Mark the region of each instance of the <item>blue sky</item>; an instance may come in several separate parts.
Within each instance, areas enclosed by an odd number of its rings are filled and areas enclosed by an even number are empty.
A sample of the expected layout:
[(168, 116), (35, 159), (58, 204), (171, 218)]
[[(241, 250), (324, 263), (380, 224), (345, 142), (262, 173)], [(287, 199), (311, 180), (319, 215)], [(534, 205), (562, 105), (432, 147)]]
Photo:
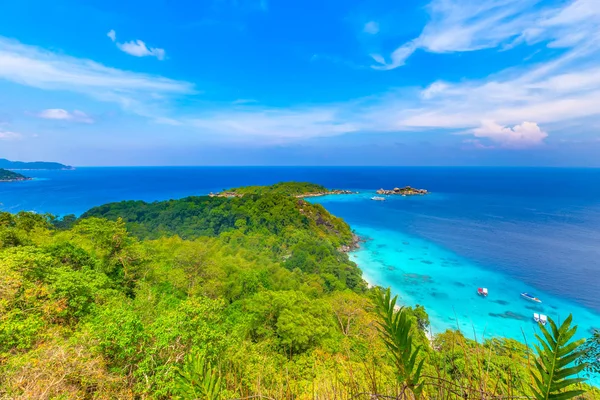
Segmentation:
[(337, 1), (220, 0), (130, 1), (20, 0), (0, 3), (0, 157), (24, 160), (54, 160), (76, 165), (481, 165), (600, 166), (600, 7), (597, 0), (525, 0)]

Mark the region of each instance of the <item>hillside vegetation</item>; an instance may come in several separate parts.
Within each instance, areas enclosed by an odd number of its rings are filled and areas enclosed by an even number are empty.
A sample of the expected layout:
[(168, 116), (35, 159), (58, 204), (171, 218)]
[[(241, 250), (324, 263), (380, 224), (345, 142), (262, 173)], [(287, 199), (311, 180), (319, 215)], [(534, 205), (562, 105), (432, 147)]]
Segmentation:
[(30, 178), (18, 173), (0, 168), (0, 182), (13, 181), (18, 181), (29, 180)]
[(425, 334), (429, 320), (423, 307), (405, 308), (398, 312), (390, 292), (367, 288), (356, 265), (338, 248), (353, 241), (349, 226), (320, 207), (289, 195), (268, 193), (237, 198), (196, 197), (156, 203), (122, 202), (94, 208), (77, 220), (26, 213), (0, 213), (0, 399), (238, 399), (242, 398), (307, 399), (442, 398), (446, 399), (539, 398), (569, 398), (565, 390), (583, 398), (600, 398), (598, 391), (577, 381), (565, 381), (587, 365), (570, 367), (580, 356), (578, 343), (570, 344), (571, 325), (549, 329), (536, 351), (514, 340), (497, 338), (477, 343), (454, 331), (443, 332), (430, 341)]
[(279, 194), (295, 196), (312, 193), (326, 193), (330, 190), (321, 185), (308, 182), (282, 182), (268, 186), (248, 186), (231, 189), (224, 191), (229, 193), (246, 194), (256, 194), (260, 195), (271, 194)]
[(69, 166), (55, 162), (48, 162), (38, 161), (32, 162), (12, 161), (5, 159), (0, 158), (0, 168), (9, 169), (28, 169), (32, 170), (43, 169), (52, 170), (61, 169), (74, 169), (70, 166)]

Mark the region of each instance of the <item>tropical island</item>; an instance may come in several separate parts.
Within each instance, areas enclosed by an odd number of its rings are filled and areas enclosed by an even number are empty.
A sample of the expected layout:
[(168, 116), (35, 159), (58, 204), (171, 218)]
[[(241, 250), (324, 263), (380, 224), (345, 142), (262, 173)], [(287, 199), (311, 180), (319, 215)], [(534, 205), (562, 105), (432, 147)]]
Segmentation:
[(357, 194), (349, 190), (329, 189), (321, 185), (307, 182), (284, 182), (268, 186), (248, 186), (231, 189), (226, 189), (219, 193), (210, 193), (209, 196), (214, 197), (241, 197), (245, 195), (283, 194), (294, 196), (298, 198), (316, 197), (328, 195), (338, 195)]
[(387, 190), (382, 188), (376, 191), (377, 194), (388, 195), (402, 195), (406, 196), (415, 195), (424, 195), (429, 193), (426, 189), (419, 189), (413, 188), (409, 186), (406, 186), (401, 188), (397, 187), (391, 190)]
[(5, 159), (0, 159), (0, 168), (4, 169), (25, 170), (73, 170), (74, 168), (70, 166), (55, 162), (48, 162), (38, 161), (32, 162), (12, 161)]
[(7, 182), (22, 181), (31, 180), (32, 178), (27, 177), (21, 174), (15, 172), (0, 168), (0, 182)]
[(353, 236), (349, 224), (327, 212), (326, 208), (297, 197), (314, 191), (301, 192), (302, 183), (283, 183), (274, 186), (232, 189), (239, 197), (201, 196), (158, 202), (125, 201), (98, 206), (79, 216), (58, 217), (22, 212), (16, 214), (0, 213), (0, 398), (73, 398), (107, 399), (118, 398), (177, 399), (374, 399), (571, 398), (600, 399), (600, 391), (573, 377), (599, 367), (600, 338), (594, 336), (586, 342), (570, 340), (574, 330), (570, 316), (560, 326), (542, 327), (537, 349), (512, 339), (494, 337), (478, 343), (453, 329), (428, 337), (429, 317), (422, 306), (399, 308), (389, 290), (368, 287), (359, 268), (341, 248), (352, 244)]

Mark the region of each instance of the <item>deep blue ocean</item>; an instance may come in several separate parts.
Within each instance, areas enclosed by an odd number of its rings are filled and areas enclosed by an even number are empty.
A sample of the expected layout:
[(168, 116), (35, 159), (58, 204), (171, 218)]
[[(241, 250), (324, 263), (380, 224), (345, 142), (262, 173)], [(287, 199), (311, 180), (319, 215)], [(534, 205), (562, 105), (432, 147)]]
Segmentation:
[[(538, 329), (532, 318), (534, 311), (562, 320), (571, 312), (580, 328), (577, 336), (588, 336), (593, 328), (600, 328), (600, 169), (391, 167), (155, 167), (114, 168), (81, 168), (71, 171), (22, 171), (36, 179), (30, 182), (0, 183), (0, 209), (13, 212), (21, 210), (52, 213), (58, 215), (79, 214), (94, 206), (121, 200), (162, 200), (202, 194), (243, 185), (259, 185), (291, 180), (315, 182), (333, 188), (357, 190), (361, 194), (346, 196), (330, 196), (314, 199), (334, 214), (345, 219), (359, 235), (368, 240), (352, 256), (370, 283), (391, 287), (405, 305), (423, 304), (431, 315), (433, 333), (449, 328), (460, 328), (467, 336), (479, 338), (500, 335), (521, 339)], [(430, 196), (392, 197), (383, 202), (369, 200), (376, 189), (408, 185), (430, 190)], [(543, 300), (541, 306), (523, 299), (519, 293), (529, 291)], [(475, 290), (480, 286), (488, 287), (490, 294), (486, 299), (478, 297)]]

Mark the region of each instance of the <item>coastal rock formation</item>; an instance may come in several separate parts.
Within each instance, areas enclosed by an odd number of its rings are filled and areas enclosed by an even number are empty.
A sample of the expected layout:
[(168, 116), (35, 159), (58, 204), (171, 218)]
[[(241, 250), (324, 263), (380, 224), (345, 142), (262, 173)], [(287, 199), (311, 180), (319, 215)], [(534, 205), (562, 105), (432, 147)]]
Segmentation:
[(429, 193), (426, 189), (419, 189), (413, 188), (409, 186), (404, 186), (406, 187), (400, 188), (397, 187), (391, 190), (381, 189), (377, 190), (376, 194), (391, 195), (424, 195)]
[(359, 236), (353, 233), (352, 235), (352, 239), (351, 243), (347, 245), (343, 245), (338, 248), (338, 251), (346, 253), (356, 250), (360, 248), (360, 244), (361, 242), (365, 242), (365, 240), (360, 238)]

